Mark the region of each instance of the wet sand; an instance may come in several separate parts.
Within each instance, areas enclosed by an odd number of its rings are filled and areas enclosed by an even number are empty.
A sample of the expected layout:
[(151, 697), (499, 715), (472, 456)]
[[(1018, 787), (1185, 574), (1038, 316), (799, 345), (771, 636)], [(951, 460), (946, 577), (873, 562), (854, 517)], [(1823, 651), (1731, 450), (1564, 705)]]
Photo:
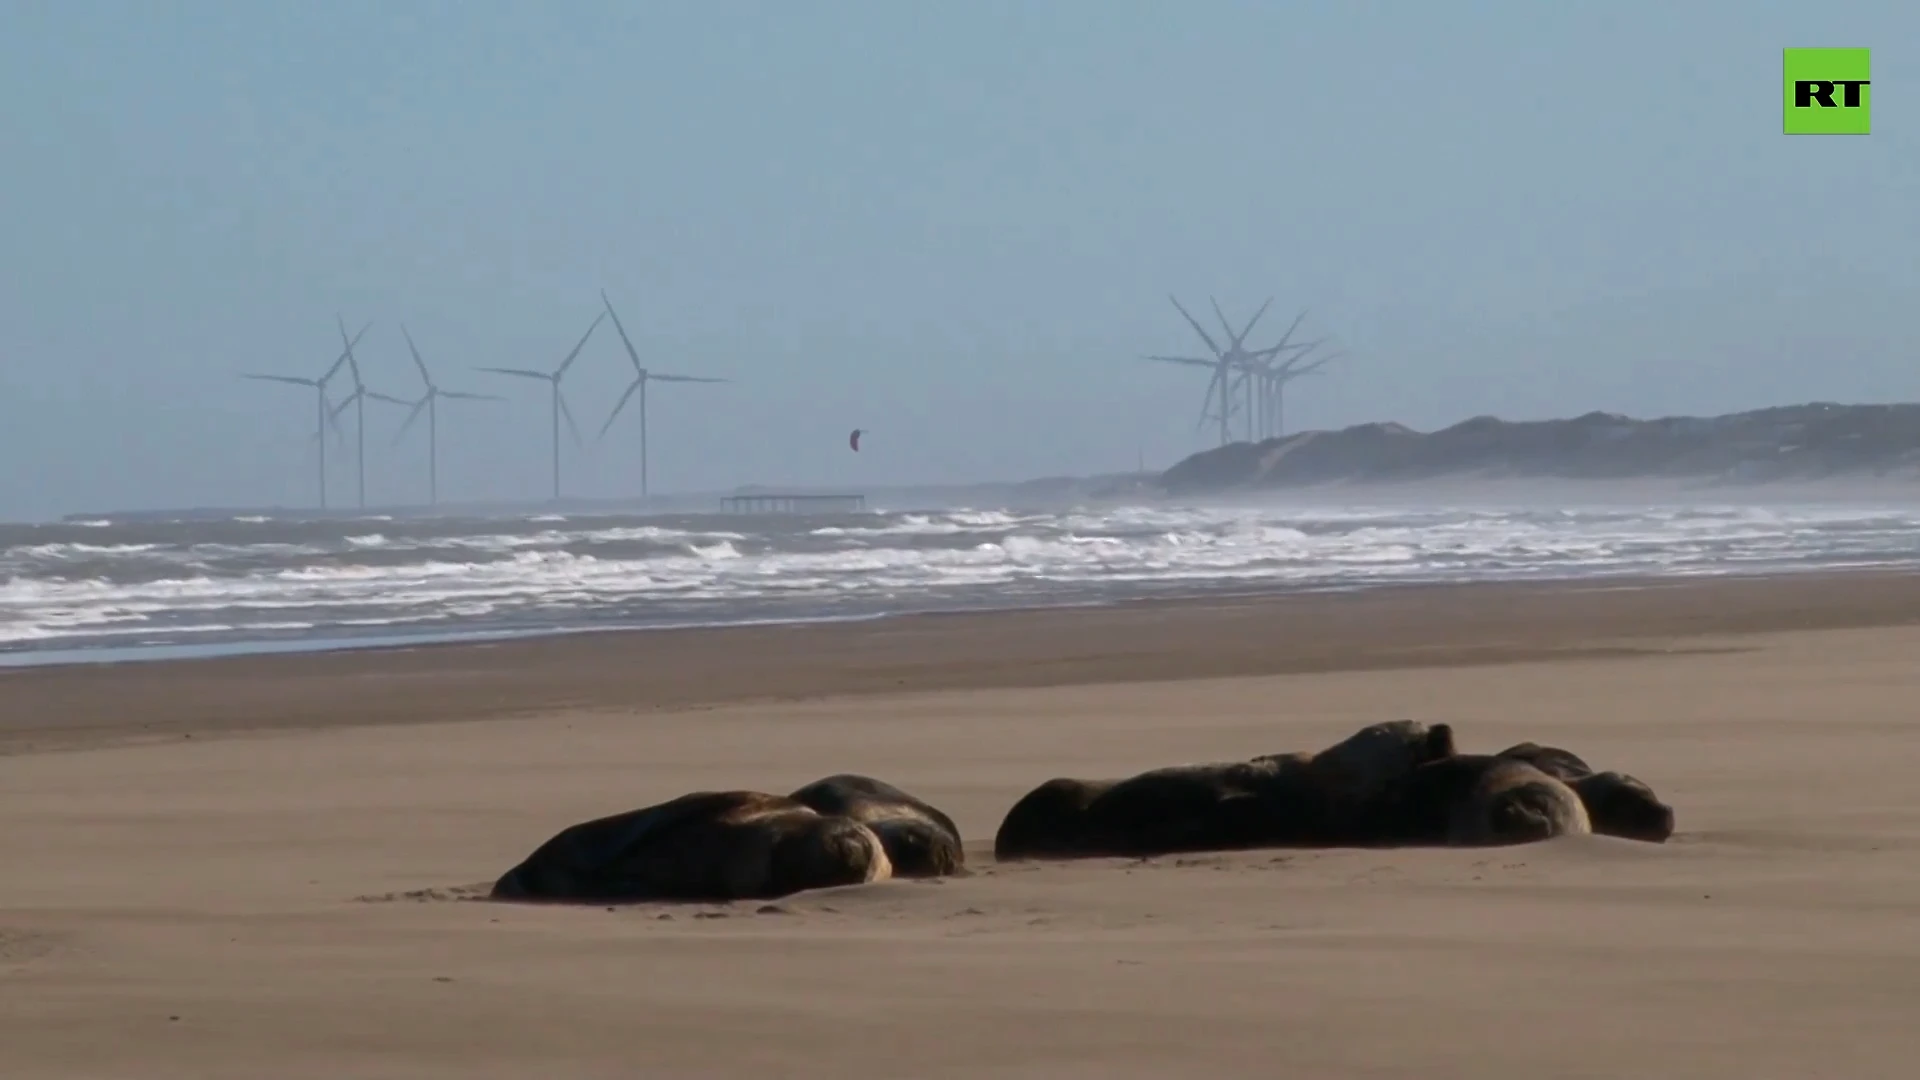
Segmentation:
[[(830, 1077), (1503, 1076), (1840, 1077), (1902, 1075), (1919, 1052), (1920, 810), (1909, 779), (1920, 763), (1920, 577), (1863, 574), (1617, 587), (1490, 586), (917, 619), (797, 628), (594, 635), (483, 645), (0, 672), (0, 1076), (15, 1077)], [(988, 849), (1001, 812), (1039, 780), (1323, 745), (1364, 723), (1402, 715), (1452, 722), (1469, 751), (1535, 738), (1642, 777), (1678, 808), (1681, 833), (1667, 846), (1594, 838), (1488, 851), (1286, 852), (995, 866)], [(561, 825), (703, 787), (784, 789), (849, 769), (889, 779), (949, 810), (967, 834), (972, 876), (801, 895), (773, 904), (534, 909), (466, 899)]]

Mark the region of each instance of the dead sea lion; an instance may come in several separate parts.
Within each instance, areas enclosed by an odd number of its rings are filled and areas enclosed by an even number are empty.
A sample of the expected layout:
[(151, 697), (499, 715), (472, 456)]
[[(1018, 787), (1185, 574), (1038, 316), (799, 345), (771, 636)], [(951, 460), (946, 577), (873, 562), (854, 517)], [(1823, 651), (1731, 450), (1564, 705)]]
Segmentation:
[(1109, 785), (1087, 808), (1082, 817), (1082, 844), (1097, 854), (1142, 856), (1180, 852), (1239, 849), (1269, 843), (1307, 843), (1317, 834), (1315, 804), (1304, 796), (1304, 786), (1287, 775), (1296, 764), (1276, 757), (1258, 761), (1188, 764), (1151, 770)]
[(1675, 814), (1673, 808), (1659, 799), (1647, 784), (1630, 775), (1612, 771), (1594, 773), (1567, 783), (1579, 795), (1587, 810), (1596, 834), (1661, 844), (1671, 838), (1675, 829)]
[(1119, 780), (1085, 780), (1069, 778), (1056, 778), (1044, 782), (1018, 800), (1005, 816), (996, 833), (994, 844), (995, 858), (1001, 860), (1025, 858), (1070, 858), (1095, 847), (1089, 835), (1087, 808)]
[(1021, 798), (1006, 814), (994, 840), (996, 859), (1134, 856), (1241, 846), (1261, 831), (1256, 825), (1261, 813), (1256, 793), (1276, 772), (1275, 766), (1238, 762), (1167, 766), (1117, 780), (1050, 779)]
[(893, 873), (884, 845), (870, 828), (848, 817), (823, 815), (791, 799), (757, 792), (696, 792), (661, 804), (574, 825), (555, 835), (497, 881), (490, 895), (495, 899), (590, 902), (660, 900), (774, 899), (804, 890), (885, 880)]
[(1381, 839), (1401, 843), (1483, 846), (1523, 843), (1593, 831), (1582, 799), (1566, 783), (1523, 760), (1495, 755), (1458, 755), (1418, 767), (1387, 797)]
[(863, 823), (877, 835), (885, 848), (896, 877), (932, 877), (954, 875), (964, 870), (964, 856), (959, 829), (948, 815), (897, 787), (870, 777), (853, 774), (839, 774), (813, 782), (793, 792), (789, 797), (821, 814), (844, 816)]
[(1596, 834), (1663, 844), (1675, 830), (1674, 808), (1662, 802), (1647, 784), (1632, 776), (1614, 771), (1596, 772), (1583, 759), (1563, 749), (1525, 742), (1501, 751), (1498, 756), (1523, 760), (1567, 783), (1581, 798)]
[(1560, 748), (1543, 746), (1529, 741), (1518, 744), (1501, 751), (1495, 756), (1522, 760), (1564, 781), (1568, 781), (1592, 774), (1594, 770), (1581, 758), (1569, 751)]
[(1135, 856), (1193, 851), (1354, 843), (1367, 837), (1369, 808), (1417, 766), (1455, 753), (1451, 727), (1402, 720), (1370, 725), (1322, 752), (1266, 755), (1246, 761), (1174, 766), (1151, 770), (1126, 779), (1095, 781), (1056, 777), (1030, 792), (1009, 809), (995, 838), (996, 858)]
[(1334, 838), (1342, 843), (1366, 838), (1353, 832), (1361, 828), (1367, 812), (1418, 768), (1458, 755), (1453, 729), (1446, 722), (1429, 725), (1406, 719), (1368, 725), (1335, 745), (1312, 755), (1306, 764), (1306, 774), (1319, 799), (1331, 803), (1333, 814), (1329, 827), (1348, 834)]

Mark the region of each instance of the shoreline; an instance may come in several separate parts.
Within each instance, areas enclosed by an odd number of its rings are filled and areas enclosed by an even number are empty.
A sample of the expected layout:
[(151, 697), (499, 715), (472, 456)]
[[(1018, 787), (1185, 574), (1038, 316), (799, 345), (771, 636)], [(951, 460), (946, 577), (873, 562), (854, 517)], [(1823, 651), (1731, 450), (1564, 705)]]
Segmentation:
[(1401, 590), (1495, 587), (1584, 588), (1649, 588), (1677, 582), (1746, 580), (1867, 574), (1920, 575), (1920, 565), (1888, 562), (1861, 566), (1784, 566), (1704, 572), (1604, 573), (1582, 576), (1485, 577), (1472, 580), (1421, 580), (1290, 584), (1230, 583), (1152, 594), (1123, 594), (1103, 598), (1042, 600), (1001, 606), (969, 604), (838, 614), (722, 618), (654, 623), (619, 622), (602, 625), (530, 626), (344, 634), (339, 626), (311, 635), (204, 642), (190, 641), (0, 649), (0, 680), (19, 670), (192, 662), (253, 657), (310, 655), (467, 646), (607, 634), (653, 634), (769, 627), (799, 627), (946, 617), (1011, 615), (1050, 611), (1100, 610), (1163, 604), (1184, 605)]
[(1702, 640), (1801, 630), (1920, 625), (1920, 572), (1861, 572), (1385, 586), (1365, 590), (1126, 602), (1106, 606), (924, 614), (848, 622), (573, 633), (516, 639), (175, 660), (16, 667), (0, 671), (0, 755), (224, 733), (496, 719), (569, 711), (678, 712), (728, 705), (912, 692), (1028, 688), (1522, 663), (1556, 659), (1643, 656), (1699, 646)]

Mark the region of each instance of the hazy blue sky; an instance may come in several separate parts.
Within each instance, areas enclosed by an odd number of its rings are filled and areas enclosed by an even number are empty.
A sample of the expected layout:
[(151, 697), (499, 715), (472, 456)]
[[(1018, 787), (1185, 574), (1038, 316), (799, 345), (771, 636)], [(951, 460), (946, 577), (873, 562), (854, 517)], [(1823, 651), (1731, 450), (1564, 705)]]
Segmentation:
[[(297, 389), (237, 380), (242, 369), (314, 375), (338, 353), (334, 316), (375, 323), (361, 348), (370, 383), (405, 396), (418, 390), (398, 328), (403, 319), (447, 386), (512, 397), (442, 412), (445, 497), (541, 495), (547, 476), (544, 389), (467, 369), (556, 364), (611, 293), (646, 360), (665, 370), (734, 377), (738, 385), (655, 388), (655, 488), (1004, 478), (1168, 464), (1209, 440), (1193, 430), (1206, 375), (1140, 362), (1138, 353), (1196, 348), (1166, 293), (1200, 313), (1212, 293), (1236, 320), (1277, 294), (1261, 345), (1304, 305), (1311, 332), (1339, 334), (1353, 355), (1294, 395), (1291, 420), (1316, 427), (1387, 418), (1432, 428), (1473, 415), (1711, 412), (1805, 400), (1920, 400), (1920, 101), (1912, 77), (1920, 4), (1887, 3), (1191, 0), (522, 2), (0, 2), (0, 518), (122, 505), (312, 503), (311, 399)], [(1875, 134), (1862, 138), (1781, 135), (1781, 47), (1873, 46)], [(383, 502), (424, 496), (424, 443), (388, 449), (399, 410), (369, 410), (370, 496)], [(590, 343), (567, 393), (584, 425), (596, 429), (630, 371), (609, 324)], [(567, 466), (573, 492), (630, 491), (638, 429), (623, 421), (603, 448)], [(858, 458), (843, 443), (854, 425), (875, 430)]]

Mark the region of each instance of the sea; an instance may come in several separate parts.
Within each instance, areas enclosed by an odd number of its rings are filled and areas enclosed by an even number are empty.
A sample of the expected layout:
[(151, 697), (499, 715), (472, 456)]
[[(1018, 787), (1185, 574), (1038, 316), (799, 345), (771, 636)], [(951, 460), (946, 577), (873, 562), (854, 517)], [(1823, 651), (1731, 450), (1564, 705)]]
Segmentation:
[(1920, 500), (1910, 504), (1412, 506), (1332, 499), (1265, 505), (1081, 506), (1042, 511), (986, 507), (808, 516), (560, 514), (330, 517), (247, 515), (215, 520), (82, 520), (0, 526), (0, 666), (176, 657), (451, 641), (612, 629), (866, 619), (909, 613), (1099, 604), (1145, 598), (1365, 588), (1397, 584), (1792, 572), (1920, 565)]

